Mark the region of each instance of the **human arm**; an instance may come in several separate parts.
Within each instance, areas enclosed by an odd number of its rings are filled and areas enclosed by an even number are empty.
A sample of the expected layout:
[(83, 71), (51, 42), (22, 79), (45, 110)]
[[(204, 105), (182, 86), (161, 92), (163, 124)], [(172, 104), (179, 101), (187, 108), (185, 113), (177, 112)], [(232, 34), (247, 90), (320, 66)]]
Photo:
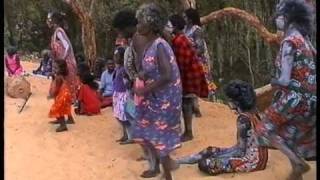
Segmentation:
[(161, 44), (159, 44), (157, 48), (157, 57), (159, 72), (160, 76), (159, 79), (149, 84), (147, 84), (144, 88), (138, 89), (134, 89), (134, 92), (139, 96), (154, 92), (156, 90), (158, 90), (167, 84), (171, 81), (171, 77), (172, 73), (171, 70), (170, 57), (167, 53), (163, 45)]
[(49, 94), (48, 98), (51, 98), (56, 97), (59, 92), (63, 82), (63, 78), (59, 75), (56, 75), (54, 79), (52, 81), (50, 87)]
[(57, 31), (57, 36), (60, 41), (61, 41), (65, 51), (64, 52), (63, 58), (64, 60), (67, 56), (68, 52), (70, 48), (70, 46), (68, 42), (60, 31), (58, 33)]
[(293, 68), (294, 52), (295, 52), (291, 43), (287, 41), (283, 43), (283, 44), (281, 56), (281, 73), (279, 78), (277, 79), (273, 78), (271, 81), (271, 85), (273, 85), (288, 86), (290, 82), (291, 76), (292, 66)]
[(101, 76), (100, 81), (99, 90), (100, 94), (103, 94), (106, 84), (106, 72), (103, 72)]
[(196, 49), (198, 55), (200, 55), (204, 54), (205, 50), (205, 44), (202, 30), (200, 28), (196, 30), (195, 29), (194, 36), (194, 41), (195, 43), (197, 48)]

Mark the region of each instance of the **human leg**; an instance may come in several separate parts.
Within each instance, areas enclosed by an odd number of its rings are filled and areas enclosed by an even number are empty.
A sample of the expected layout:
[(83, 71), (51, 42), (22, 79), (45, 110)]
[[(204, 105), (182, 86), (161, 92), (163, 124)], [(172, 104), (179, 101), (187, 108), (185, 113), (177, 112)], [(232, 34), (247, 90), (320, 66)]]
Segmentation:
[(183, 142), (188, 141), (193, 139), (192, 123), (193, 109), (194, 98), (188, 97), (183, 97), (182, 102), (182, 109), (184, 122), (185, 130), (182, 136), (181, 137), (181, 141)]
[(67, 131), (68, 130), (66, 124), (64, 117), (61, 117), (57, 118), (57, 122), (58, 120), (60, 125), (56, 130), (56, 132), (60, 132)]

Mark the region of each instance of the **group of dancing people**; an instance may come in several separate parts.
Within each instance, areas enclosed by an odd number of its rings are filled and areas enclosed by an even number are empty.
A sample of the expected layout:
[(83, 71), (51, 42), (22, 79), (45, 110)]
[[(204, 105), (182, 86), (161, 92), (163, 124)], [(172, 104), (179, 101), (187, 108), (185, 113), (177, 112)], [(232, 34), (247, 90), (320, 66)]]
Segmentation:
[[(50, 109), (49, 116), (57, 119), (51, 123), (60, 124), (56, 132), (61, 132), (67, 130), (66, 124), (74, 122), (71, 111), (72, 104), (78, 105), (79, 101), (87, 96), (87, 91), (100, 92), (112, 102), (113, 114), (121, 126), (123, 135), (118, 141), (121, 144), (140, 144), (144, 156), (138, 160), (148, 160), (149, 168), (140, 175), (144, 178), (150, 178), (160, 175), (160, 164), (162, 164), (163, 176), (166, 180), (172, 180), (171, 171), (177, 169), (180, 164), (198, 164), (199, 170), (210, 175), (234, 172), (250, 172), (265, 169), (268, 159), (268, 148), (278, 149), (288, 157), (292, 166), (292, 170), (287, 179), (292, 180), (299, 180), (303, 179), (302, 175), (310, 169), (309, 165), (304, 160), (315, 160), (315, 148), (316, 94), (316, 73), (315, 60), (316, 52), (310, 41), (314, 16), (309, 5), (299, 0), (284, 0), (277, 3), (275, 21), (278, 29), (285, 32), (275, 64), (276, 73), (270, 83), (275, 90), (272, 103), (263, 113), (256, 108), (256, 94), (251, 84), (241, 80), (233, 80), (222, 88), (227, 97), (230, 108), (238, 114), (236, 123), (237, 127), (237, 141), (234, 146), (227, 148), (210, 146), (197, 153), (175, 159), (170, 158), (170, 153), (181, 146), (183, 142), (190, 141), (194, 138), (192, 123), (194, 116), (201, 117), (198, 98), (206, 100), (215, 93), (216, 88), (212, 81), (212, 77), (208, 72), (208, 54), (201, 26), (200, 18), (196, 9), (188, 9), (182, 15), (176, 14), (167, 17), (163, 9), (154, 3), (142, 4), (136, 12), (129, 9), (120, 10), (113, 18), (113, 26), (119, 37), (126, 39), (122, 43), (118, 43), (115, 49), (113, 59), (106, 61), (106, 70), (102, 73), (100, 86), (95, 83), (87, 65), (76, 63), (71, 44), (65, 32), (59, 23), (62, 19), (58, 13), (49, 14), (47, 21), (49, 27), (54, 29), (51, 44), (53, 76), (49, 96), (54, 98), (54, 103)], [(182, 133), (180, 125), (181, 113), (183, 118), (185, 128)]]

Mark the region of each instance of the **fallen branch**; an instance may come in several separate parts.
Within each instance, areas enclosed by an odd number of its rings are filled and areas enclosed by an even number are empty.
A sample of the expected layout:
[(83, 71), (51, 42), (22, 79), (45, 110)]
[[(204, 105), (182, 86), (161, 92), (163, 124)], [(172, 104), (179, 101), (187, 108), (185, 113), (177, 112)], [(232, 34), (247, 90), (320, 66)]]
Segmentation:
[(259, 19), (258, 17), (247, 12), (243, 10), (231, 7), (229, 7), (216, 11), (215, 11), (206, 16), (201, 17), (201, 23), (205, 25), (220, 19), (224, 17), (229, 16), (234, 17), (245, 22), (249, 25), (256, 29), (258, 33), (267, 43), (272, 44), (279, 45), (283, 36), (281, 33), (272, 33), (267, 30), (267, 29)]

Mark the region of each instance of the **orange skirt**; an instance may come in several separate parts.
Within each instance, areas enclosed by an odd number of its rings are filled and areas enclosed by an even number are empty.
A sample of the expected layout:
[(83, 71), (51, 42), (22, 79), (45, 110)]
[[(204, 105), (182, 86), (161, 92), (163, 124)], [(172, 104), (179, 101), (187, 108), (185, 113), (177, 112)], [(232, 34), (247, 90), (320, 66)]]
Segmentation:
[(55, 98), (55, 100), (50, 110), (49, 115), (50, 118), (57, 118), (62, 117), (65, 115), (71, 115), (72, 97), (71, 91), (70, 90), (68, 86), (64, 83), (63, 83), (58, 94)]

